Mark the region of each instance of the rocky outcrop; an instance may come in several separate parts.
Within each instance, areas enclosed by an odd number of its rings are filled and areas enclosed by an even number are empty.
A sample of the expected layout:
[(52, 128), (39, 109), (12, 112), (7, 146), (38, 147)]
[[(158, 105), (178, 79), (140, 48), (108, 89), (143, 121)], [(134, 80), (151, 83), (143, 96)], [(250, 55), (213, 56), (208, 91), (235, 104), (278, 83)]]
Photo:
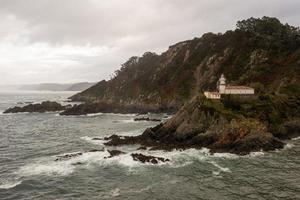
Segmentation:
[(18, 106), (11, 108), (8, 109), (3, 112), (6, 113), (12, 113), (29, 112), (36, 112), (40, 113), (47, 112), (61, 111), (66, 109), (69, 106), (63, 106), (60, 104), (56, 102), (47, 101), (43, 101), (45, 102), (34, 104), (30, 104), (23, 107), (18, 107)]
[(60, 161), (69, 160), (69, 159), (83, 155), (83, 153), (81, 152), (77, 152), (79, 153), (71, 153), (63, 155), (57, 156), (58, 157), (54, 160), (56, 161)]
[(149, 155), (145, 155), (140, 153), (132, 153), (131, 155), (133, 159), (133, 160), (138, 161), (143, 163), (147, 163), (158, 164), (160, 162), (167, 162), (171, 160), (165, 158), (152, 156)]
[[(138, 144), (146, 147), (150, 147), (152, 150), (161, 149), (165, 150), (193, 148), (200, 148), (204, 147), (208, 148), (213, 152), (226, 152), (244, 155), (254, 151), (258, 151), (262, 150), (267, 151), (283, 148), (284, 144), (281, 140), (273, 135), (265, 124), (257, 119), (252, 118), (248, 118), (225, 108), (221, 102), (209, 100), (202, 96), (198, 96), (188, 103), (182, 108), (168, 121), (153, 128), (148, 128), (142, 135), (136, 136), (119, 136), (115, 135), (105, 138), (108, 141), (104, 144), (111, 146)], [(286, 129), (298, 130), (295, 126), (296, 122), (285, 124)]]
[(119, 150), (108, 150), (108, 154), (109, 152), (110, 156), (104, 158), (110, 158), (121, 155), (121, 154), (125, 154), (126, 153)]
[(156, 113), (164, 112), (168, 113), (172, 113), (174, 112), (174, 108), (168, 107), (161, 107), (153, 105), (138, 104), (136, 105), (127, 105), (116, 103), (97, 102), (95, 103), (87, 103), (76, 105), (65, 110), (65, 111), (60, 113), (60, 115), (85, 115), (95, 113), (119, 113), (123, 114), (130, 113), (145, 114), (149, 112)]

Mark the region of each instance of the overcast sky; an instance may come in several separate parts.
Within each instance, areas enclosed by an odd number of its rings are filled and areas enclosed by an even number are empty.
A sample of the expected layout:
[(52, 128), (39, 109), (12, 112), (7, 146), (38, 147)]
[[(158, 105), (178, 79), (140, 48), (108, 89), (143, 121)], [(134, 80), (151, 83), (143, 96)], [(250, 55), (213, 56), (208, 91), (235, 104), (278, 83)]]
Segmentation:
[(249, 17), (275, 16), (281, 20), (295, 26), (300, 26), (300, 0), (179, 0), (0, 0), (0, 84), (14, 84), (52, 82), (98, 81), (102, 79), (106, 79), (124, 62), (130, 57), (135, 55), (139, 56), (148, 51), (161, 52), (167, 50), (168, 46), (177, 42), (201, 36), (204, 32), (223, 32), (229, 29), (234, 29), (237, 20), (245, 19)]

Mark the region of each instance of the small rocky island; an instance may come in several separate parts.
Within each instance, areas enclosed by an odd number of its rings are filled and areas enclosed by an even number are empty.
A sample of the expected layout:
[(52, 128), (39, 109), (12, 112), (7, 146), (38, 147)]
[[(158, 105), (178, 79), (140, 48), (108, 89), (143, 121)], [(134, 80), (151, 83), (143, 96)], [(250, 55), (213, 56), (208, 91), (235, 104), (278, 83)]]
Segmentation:
[(23, 107), (16, 106), (8, 109), (4, 111), (5, 114), (9, 113), (13, 113), (32, 112), (42, 113), (47, 112), (51, 112), (62, 111), (69, 107), (70, 106), (63, 106), (57, 102), (45, 101), (41, 103), (32, 104), (31, 102), (30, 104)]

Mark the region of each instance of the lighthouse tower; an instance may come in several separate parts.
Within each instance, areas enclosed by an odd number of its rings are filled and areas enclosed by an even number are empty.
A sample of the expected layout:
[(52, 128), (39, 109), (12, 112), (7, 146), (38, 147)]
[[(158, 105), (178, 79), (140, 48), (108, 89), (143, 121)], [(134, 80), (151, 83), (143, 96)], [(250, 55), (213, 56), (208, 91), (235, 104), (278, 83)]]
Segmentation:
[(219, 82), (218, 89), (220, 94), (225, 94), (226, 86), (226, 80), (224, 76), (224, 74), (222, 74), (219, 80)]

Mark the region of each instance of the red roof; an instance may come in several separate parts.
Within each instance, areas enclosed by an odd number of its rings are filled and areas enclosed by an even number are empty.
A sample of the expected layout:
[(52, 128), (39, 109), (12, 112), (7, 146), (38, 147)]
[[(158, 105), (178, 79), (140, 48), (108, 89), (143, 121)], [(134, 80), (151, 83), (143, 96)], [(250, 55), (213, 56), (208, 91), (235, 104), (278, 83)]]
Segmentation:
[(253, 88), (245, 86), (226, 86), (226, 89), (235, 90), (253, 90)]

